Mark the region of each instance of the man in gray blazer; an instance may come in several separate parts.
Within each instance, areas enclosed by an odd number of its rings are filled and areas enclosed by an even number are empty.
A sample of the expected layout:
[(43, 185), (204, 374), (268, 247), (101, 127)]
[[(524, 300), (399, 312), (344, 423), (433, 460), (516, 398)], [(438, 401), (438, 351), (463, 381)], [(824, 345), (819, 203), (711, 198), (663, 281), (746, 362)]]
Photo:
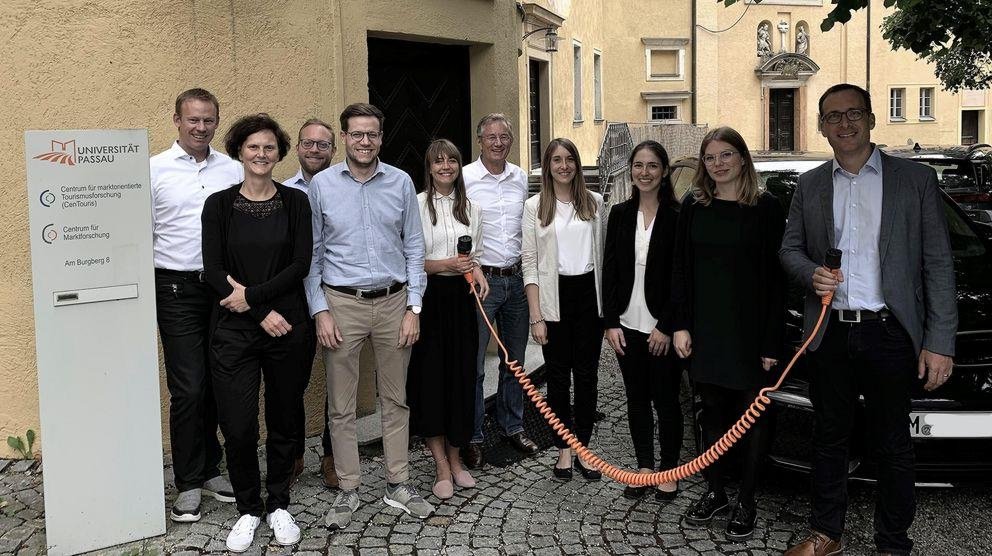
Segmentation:
[[(885, 155), (869, 139), (875, 121), (868, 92), (854, 85), (840, 84), (829, 88), (819, 100), (819, 128), (832, 147), (835, 159), (801, 176), (792, 203), (779, 257), (787, 273), (806, 288), (805, 329), (809, 335), (820, 313), (822, 296), (835, 293), (829, 314), (810, 346), (810, 395), (815, 415), (810, 536), (785, 553), (789, 556), (819, 556), (841, 552), (847, 501), (848, 442), (859, 394), (864, 396), (870, 445), (876, 448), (879, 466), (875, 521), (875, 544), (880, 553), (909, 554), (913, 544), (907, 534), (915, 513), (913, 448), (909, 430), (910, 395), (919, 380), (930, 391), (945, 383), (952, 370), (957, 317), (951, 249), (935, 172), (923, 165)], [(841, 270), (834, 274), (822, 266), (828, 247), (843, 251)]]

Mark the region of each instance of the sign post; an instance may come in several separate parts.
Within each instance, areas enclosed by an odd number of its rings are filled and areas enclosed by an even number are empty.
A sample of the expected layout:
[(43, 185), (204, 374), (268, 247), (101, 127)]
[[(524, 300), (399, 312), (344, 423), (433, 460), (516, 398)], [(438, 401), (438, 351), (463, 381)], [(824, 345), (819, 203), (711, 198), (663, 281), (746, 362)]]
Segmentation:
[(46, 532), (49, 555), (74, 554), (165, 533), (165, 521), (159, 387), (152, 247), (152, 232), (147, 130), (26, 131), (25, 141), (37, 356), (43, 461)]

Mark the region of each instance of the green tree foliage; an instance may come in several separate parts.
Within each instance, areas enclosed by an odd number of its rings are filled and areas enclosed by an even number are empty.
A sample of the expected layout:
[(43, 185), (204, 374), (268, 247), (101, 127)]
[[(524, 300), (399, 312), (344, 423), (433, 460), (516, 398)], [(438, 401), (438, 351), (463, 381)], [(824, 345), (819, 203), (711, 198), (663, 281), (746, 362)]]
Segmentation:
[[(896, 49), (906, 49), (935, 66), (935, 73), (945, 89), (955, 92), (965, 89), (983, 89), (992, 86), (992, 35), (989, 31), (992, 24), (992, 0), (884, 0), (885, 8), (895, 8), (882, 22), (883, 37)], [(858, 10), (868, 7), (870, 0), (831, 0), (834, 6), (821, 23), (821, 30), (826, 33), (837, 23), (846, 24)], [(740, 0), (722, 0), (725, 6), (733, 5)]]

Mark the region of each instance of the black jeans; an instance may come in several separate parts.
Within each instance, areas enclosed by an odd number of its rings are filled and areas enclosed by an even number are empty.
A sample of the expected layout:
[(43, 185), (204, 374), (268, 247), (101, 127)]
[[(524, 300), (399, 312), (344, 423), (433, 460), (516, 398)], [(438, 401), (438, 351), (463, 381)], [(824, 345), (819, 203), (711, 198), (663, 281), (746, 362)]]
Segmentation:
[(654, 444), (654, 415), (658, 417), (658, 438), (660, 450), (659, 469), (671, 469), (677, 464), (682, 446), (683, 434), (683, 417), (679, 400), (682, 370), (672, 348), (665, 356), (654, 356), (649, 353), (647, 341), (648, 334), (621, 326), (626, 343), (623, 355), (617, 355), (627, 397), (628, 423), (639, 468), (655, 469)]
[[(768, 451), (770, 438), (767, 418), (760, 418), (736, 444), (715, 463), (702, 472), (709, 489), (716, 492), (724, 492), (730, 462), (739, 460), (741, 468), (741, 480), (737, 499), (738, 503), (754, 504), (756, 488), (761, 467)], [(706, 383), (696, 383), (695, 387), (702, 401), (702, 414), (700, 419), (705, 450), (717, 442), (748, 408), (757, 394), (758, 390), (736, 390)]]
[[(224, 434), (229, 473), (239, 513), (258, 516), (288, 507), (291, 475), (299, 444), (298, 408), (303, 397), (302, 378), (312, 365), (314, 353), (308, 348), (315, 340), (312, 320), (294, 324), (290, 334), (277, 338), (271, 337), (261, 328), (246, 330), (216, 328), (211, 341), (212, 373), (216, 393), (221, 430)], [(257, 448), (259, 436), (258, 407), (260, 384), (263, 377), (265, 382), (266, 464), (266, 487), (268, 495), (266, 502), (262, 503)]]
[(205, 481), (219, 475), (218, 467), (222, 458), (221, 446), (217, 436), (217, 413), (209, 371), (208, 354), (211, 320), (216, 300), (209, 286), (190, 275), (166, 274), (157, 271), (155, 275), (157, 320), (165, 360), (167, 384), (170, 395), (170, 439), (176, 488), (180, 492), (201, 487)]
[[(293, 453), (296, 459), (302, 459), (305, 451), (306, 429), (306, 411), (304, 402), (304, 398), (301, 394), (297, 409), (297, 446)], [(303, 357), (309, 360), (310, 364), (305, 368), (300, 376), (301, 383), (299, 387), (301, 392), (305, 392), (310, 382), (314, 358), (316, 351), (316, 337), (314, 333), (313, 339), (315, 340), (302, 347), (305, 351)], [(326, 401), (325, 404), (325, 435), (327, 431), (327, 418)], [(311, 322), (311, 327), (316, 326)], [(329, 436), (327, 441), (329, 444)]]
[(848, 444), (860, 393), (864, 398), (868, 444), (873, 447), (878, 461), (878, 483), (874, 521), (876, 545), (879, 551), (908, 554), (913, 546), (906, 532), (913, 521), (915, 510), (914, 483), (914, 453), (909, 429), (910, 395), (916, 375), (917, 362), (911, 338), (894, 317), (857, 324), (840, 323), (833, 317), (817, 350), (810, 353), (811, 399), (815, 413), (815, 420), (811, 512), (811, 527), (834, 538), (840, 538), (844, 530), (847, 501)]
[[(593, 428), (597, 403), (598, 366), (603, 338), (602, 320), (598, 315), (594, 273), (590, 272), (581, 276), (559, 276), (559, 322), (547, 322), (547, 344), (541, 347), (544, 356), (547, 384), (547, 400), (551, 408), (566, 427), (573, 432), (582, 444), (588, 446)], [(560, 450), (569, 446), (556, 434), (553, 441)], [(574, 376), (574, 423), (569, 391)]]

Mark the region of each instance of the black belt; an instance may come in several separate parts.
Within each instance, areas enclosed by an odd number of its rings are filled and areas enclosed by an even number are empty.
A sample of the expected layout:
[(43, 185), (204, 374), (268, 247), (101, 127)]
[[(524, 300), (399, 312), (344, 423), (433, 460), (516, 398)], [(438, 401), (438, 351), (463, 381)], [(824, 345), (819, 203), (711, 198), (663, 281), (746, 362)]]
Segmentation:
[(167, 269), (155, 268), (155, 275), (177, 278), (189, 281), (200, 282), (204, 282), (204, 273), (202, 270), (188, 271), (182, 271)]
[(507, 267), (496, 267), (485, 265), (480, 265), (481, 271), (485, 274), (503, 277), (513, 276), (520, 272), (521, 267), (521, 263), (519, 262)]
[(322, 284), (329, 289), (354, 296), (359, 299), (374, 299), (395, 293), (402, 290), (406, 286), (406, 282), (397, 282), (387, 287), (371, 290), (364, 290), (343, 286), (336, 286), (325, 283)]
[(835, 316), (839, 322), (850, 323), (857, 323), (880, 320), (884, 320), (892, 316), (891, 312), (884, 308), (878, 311), (862, 310), (847, 310), (839, 309), (834, 311)]

